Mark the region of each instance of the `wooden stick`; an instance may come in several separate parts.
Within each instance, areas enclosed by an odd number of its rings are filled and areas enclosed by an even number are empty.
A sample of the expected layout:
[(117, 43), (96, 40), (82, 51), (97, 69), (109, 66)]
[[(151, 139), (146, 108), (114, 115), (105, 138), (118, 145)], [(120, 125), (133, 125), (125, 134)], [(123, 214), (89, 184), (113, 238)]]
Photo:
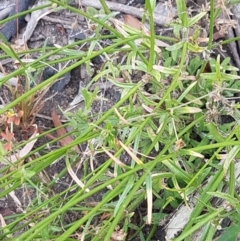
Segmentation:
[[(106, 3), (110, 10), (119, 12), (132, 15), (136, 17), (141, 18), (143, 17), (144, 13), (143, 9), (138, 8), (130, 6), (125, 5), (118, 3), (106, 1)], [(102, 6), (99, 1), (100, 0), (81, 0), (81, 5), (84, 6), (89, 6), (97, 9), (101, 9), (102, 7)], [(156, 14), (154, 14), (154, 20), (155, 24), (164, 26), (169, 20), (169, 19), (163, 16), (160, 16)]]

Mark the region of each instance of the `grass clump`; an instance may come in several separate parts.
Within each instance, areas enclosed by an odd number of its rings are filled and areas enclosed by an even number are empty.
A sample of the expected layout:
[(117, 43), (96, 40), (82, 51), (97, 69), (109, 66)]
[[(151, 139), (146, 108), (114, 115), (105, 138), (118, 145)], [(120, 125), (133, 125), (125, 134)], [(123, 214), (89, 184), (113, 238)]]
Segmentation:
[[(193, 240), (195, 233), (201, 229), (201, 240), (213, 240), (222, 219), (228, 217), (231, 222), (218, 240), (222, 240), (239, 229), (238, 183), (235, 178), (238, 166), (237, 159), (239, 155), (239, 114), (238, 105), (229, 100), (239, 91), (237, 68), (230, 65), (230, 58), (223, 59), (211, 53), (215, 46), (213, 42), (214, 23), (222, 9), (211, 0), (209, 12), (203, 10), (190, 18), (184, 1), (176, 1), (178, 18), (171, 23), (172, 30), (171, 37), (155, 35), (153, 17), (154, 1), (147, 1), (145, 11), (149, 22), (150, 32), (139, 22), (126, 25), (114, 18), (115, 13), (111, 13), (102, 0), (101, 2), (106, 13), (97, 18), (89, 14), (97, 10), (89, 9), (84, 12), (58, 0), (50, 0), (61, 7), (81, 15), (95, 25), (94, 36), (62, 47), (36, 49), (42, 55), (30, 63), (23, 63), (14, 71), (1, 79), (1, 85), (6, 84), (7, 80), (13, 77), (25, 76), (25, 90), (17, 88), (18, 94), (12, 100), (0, 109), (2, 121), (1, 134), (3, 142), (1, 146), (0, 197), (11, 196), (19, 210), (13, 214), (1, 218), (0, 236), (2, 240), (100, 240), (152, 240), (155, 232), (160, 224), (166, 225), (169, 216), (182, 207), (187, 207), (190, 212), (186, 223), (179, 229), (180, 233), (173, 240)], [(40, 110), (36, 105), (42, 107), (44, 92), (54, 81), (68, 72), (84, 64), (91, 72), (91, 60), (99, 56), (104, 59), (104, 63), (85, 88), (80, 89), (84, 105), (74, 113), (65, 113), (68, 122), (63, 127), (71, 126), (71, 131), (44, 144), (33, 147), (36, 140), (62, 128), (58, 126), (40, 134), (34, 129), (35, 135), (27, 140), (15, 141), (16, 126), (22, 123), (28, 127), (36, 122), (34, 118)], [(94, 103), (104, 101), (96, 84), (103, 80), (110, 83), (120, 91), (121, 95), (118, 101), (111, 106), (98, 112), (94, 110)], [(42, 70), (47, 65), (58, 64), (65, 61), (71, 61), (67, 67), (41, 83), (29, 84), (29, 70)], [(60, 172), (50, 176), (46, 171), (61, 160), (65, 164)], [(204, 19), (208, 22), (209, 36), (205, 38), (201, 36), (199, 21)], [(2, 47), (5, 55), (0, 58), (12, 57), (18, 60), (21, 53), (15, 53), (11, 48)], [(55, 188), (68, 174), (71, 179), (58, 193)], [(24, 190), (24, 199), (28, 198), (27, 206), (23, 206), (17, 194), (18, 190)], [(87, 50), (78, 50), (80, 44), (87, 44)], [(104, 39), (111, 39), (109, 46), (102, 43)], [(54, 55), (61, 56), (53, 60), (47, 58)], [(46, 146), (57, 147), (46, 152)], [(71, 142), (66, 142), (66, 137), (72, 137)], [(58, 141), (65, 143), (61, 147), (57, 145)], [(221, 204), (214, 203), (216, 197)]]

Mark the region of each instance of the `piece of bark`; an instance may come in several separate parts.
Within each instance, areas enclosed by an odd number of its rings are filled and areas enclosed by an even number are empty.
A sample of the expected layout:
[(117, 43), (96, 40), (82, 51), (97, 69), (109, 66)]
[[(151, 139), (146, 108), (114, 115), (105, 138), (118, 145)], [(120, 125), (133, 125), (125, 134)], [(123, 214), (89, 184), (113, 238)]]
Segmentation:
[[(11, 37), (15, 36), (16, 33), (18, 28), (23, 27), (21, 26), (25, 23), (24, 16), (20, 16), (22, 17), (16, 18), (4, 24), (0, 30), (0, 33), (8, 40), (10, 40)], [(12, 16), (16, 14), (24, 11), (27, 10), (30, 5), (33, 1), (29, 0), (20, 0), (15, 2), (18, 3), (12, 8), (10, 13), (9, 16)]]
[(13, 10), (14, 8), (14, 6), (10, 6), (8, 7), (7, 7), (4, 9), (0, 11), (0, 20), (7, 18)]
[[(166, 240), (171, 240), (177, 237), (178, 235), (184, 228), (187, 224), (189, 220), (194, 207), (198, 201), (199, 199), (199, 194), (194, 194), (189, 197), (189, 202), (188, 200), (189, 207), (186, 207), (184, 204), (179, 207), (172, 216), (168, 222), (165, 226), (166, 238)], [(238, 161), (235, 165), (235, 173), (236, 183), (240, 183), (240, 164)], [(203, 231), (201, 228), (195, 232), (193, 241), (200, 241), (201, 235), (199, 234)], [(226, 206), (227, 201), (222, 201), (220, 205), (218, 205), (218, 207), (222, 207)], [(239, 195), (240, 191), (239, 184), (236, 184), (236, 189)], [(206, 183), (208, 183), (206, 185), (210, 182), (211, 178), (211, 176)]]
[[(19, 45), (24, 45), (24, 43), (28, 41), (32, 35), (32, 34), (36, 27), (38, 22), (42, 17), (51, 12), (50, 8), (48, 7), (49, 8), (45, 8), (34, 11), (31, 13), (31, 17), (27, 24), (27, 26), (22, 38), (23, 39), (19, 39), (18, 42)], [(44, 1), (39, 1), (37, 5), (33, 6), (35, 7), (42, 6), (40, 5), (45, 5), (50, 3), (50, 1), (46, 0), (42, 0)]]
[[(238, 69), (240, 70), (240, 59), (238, 51), (237, 42), (230, 42), (229, 45), (229, 47), (231, 51), (233, 58), (234, 61)], [(234, 34), (234, 33), (233, 29), (230, 29), (227, 34), (226, 37), (228, 39), (230, 39), (236, 37)]]
[[(237, 25), (235, 29), (231, 29), (231, 32), (228, 36), (228, 38), (233, 37), (239, 37), (240, 35), (240, 4), (234, 4), (231, 10), (233, 14), (233, 18), (237, 21)], [(239, 40), (235, 42), (234, 41), (235, 47), (233, 47), (232, 51), (234, 58), (234, 62), (235, 60), (236, 64), (240, 71), (240, 40)]]

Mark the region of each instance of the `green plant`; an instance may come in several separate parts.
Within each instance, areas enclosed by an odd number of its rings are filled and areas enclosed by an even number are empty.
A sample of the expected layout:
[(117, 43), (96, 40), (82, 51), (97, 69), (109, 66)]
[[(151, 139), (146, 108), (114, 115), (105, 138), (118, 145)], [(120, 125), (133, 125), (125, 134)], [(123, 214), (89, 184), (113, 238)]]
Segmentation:
[[(149, 21), (150, 31), (140, 30), (114, 19), (115, 13), (111, 13), (104, 1), (101, 1), (104, 10), (98, 18), (94, 15), (100, 13), (90, 8), (85, 11), (76, 9), (65, 2), (51, 0), (63, 8), (82, 15), (95, 25), (95, 36), (62, 47), (46, 48), (35, 50), (44, 52), (33, 63), (21, 64), (18, 69), (3, 78), (3, 83), (14, 76), (25, 76), (25, 89), (17, 88), (13, 100), (1, 109), (0, 113), (5, 119), (5, 131), (1, 135), (6, 141), (7, 146), (0, 147), (3, 166), (0, 170), (0, 178), (1, 198), (23, 188), (34, 193), (25, 207), (21, 206), (22, 211), (13, 215), (4, 217), (6, 224), (2, 226), (0, 236), (2, 240), (12, 238), (19, 240), (115, 240), (118, 236), (122, 240), (151, 240), (160, 222), (165, 224), (164, 220), (184, 206), (191, 207), (188, 221), (182, 227), (174, 240), (192, 240), (194, 233), (201, 229), (201, 240), (212, 240), (222, 218), (228, 217), (232, 222), (220, 238), (222, 240), (232, 234), (231, 238), (235, 238), (238, 229), (239, 209), (237, 187), (238, 183), (235, 178), (236, 160), (239, 156), (239, 105), (228, 100), (239, 91), (237, 69), (231, 65), (228, 58), (223, 60), (218, 56), (210, 55), (213, 45), (214, 21), (222, 9), (211, 0), (209, 16), (205, 10), (190, 18), (184, 1), (177, 0), (178, 19), (172, 21), (173, 37), (159, 36), (160, 44), (156, 40), (153, 12), (155, 1), (146, 1), (146, 17)], [(91, 59), (101, 55), (106, 61), (96, 73), (86, 87), (81, 89), (82, 105), (76, 113), (64, 113), (68, 123), (45, 132), (35, 138), (43, 137), (58, 129), (69, 126), (71, 131), (29, 151), (12, 163), (7, 150), (19, 150), (31, 140), (20, 143), (13, 143), (11, 138), (16, 128), (10, 128), (22, 118), (21, 110), (27, 116), (23, 118), (23, 123), (29, 123), (29, 117), (37, 113), (40, 101), (35, 103), (36, 95), (61, 76), (85, 63), (89, 72), (91, 68)], [(34, 83), (33, 70), (43, 70), (47, 58), (57, 53), (62, 58), (47, 61), (51, 65), (71, 59), (70, 65), (42, 83)], [(95, 84), (101, 81), (108, 82), (120, 92), (120, 99), (103, 111), (96, 110), (95, 104), (107, 102)], [(209, 31), (209, 44), (201, 35), (199, 20), (207, 20)], [(48, 168), (56, 164), (60, 157), (65, 164), (63, 168), (52, 176), (47, 173)], [(55, 189), (67, 176), (72, 182), (66, 182), (63, 189), (55, 194)], [(226, 209), (213, 203), (213, 197), (228, 204), (230, 208)], [(71, 135), (73, 141), (60, 147), (55, 145)], [(5, 48), (6, 55), (16, 58), (21, 54)], [(73, 49), (81, 44), (87, 44), (88, 48), (84, 51)], [(229, 124), (224, 122), (224, 115), (232, 118)], [(111, 39), (107, 46), (99, 40)], [(29, 108), (29, 102), (34, 113), (23, 108)], [(104, 37), (104, 29), (111, 33)], [(150, 227), (149, 232), (143, 231), (146, 226)], [(75, 145), (82, 151), (76, 151)], [(44, 96), (40, 94), (39, 101)]]

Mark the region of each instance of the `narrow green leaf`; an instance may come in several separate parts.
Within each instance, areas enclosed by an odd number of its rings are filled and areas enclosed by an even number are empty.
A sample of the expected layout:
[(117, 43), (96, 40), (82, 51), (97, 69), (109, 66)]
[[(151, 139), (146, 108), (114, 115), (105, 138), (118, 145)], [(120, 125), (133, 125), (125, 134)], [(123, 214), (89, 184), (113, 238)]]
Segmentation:
[(114, 210), (114, 215), (113, 213), (114, 217), (115, 217), (118, 212), (119, 209), (122, 204), (126, 198), (126, 197), (131, 189), (132, 189), (132, 187), (134, 183), (135, 179), (134, 175), (130, 177), (128, 183), (127, 183), (125, 188), (124, 189), (124, 190), (121, 195), (118, 201)]
[(193, 114), (202, 112), (202, 109), (200, 108), (194, 107), (184, 106), (186, 107), (182, 107), (174, 108), (174, 113), (179, 114)]
[(188, 18), (187, 11), (188, 13), (186, 6), (186, 2), (182, 0), (176, 0), (177, 7), (178, 13), (178, 15), (181, 21), (183, 27), (187, 27), (188, 25)]
[(189, 27), (198, 22), (201, 18), (205, 16), (207, 12), (200, 12), (200, 13), (193, 17), (189, 19), (188, 23), (188, 27)]
[(187, 183), (191, 180), (191, 176), (186, 172), (182, 169), (176, 164), (171, 160), (163, 160), (162, 163), (168, 167), (170, 171), (176, 175), (176, 177), (181, 179), (187, 182)]
[(221, 236), (218, 240), (219, 241), (230, 241), (237, 240), (238, 234), (239, 234), (240, 226), (240, 222), (236, 222), (238, 223), (233, 224), (233, 226), (227, 227), (225, 232)]
[(166, 50), (170, 51), (174, 51), (182, 48), (184, 43), (185, 42), (181, 41), (173, 45), (166, 47)]
[(236, 75), (222, 73), (222, 79), (225, 80), (236, 80), (240, 79), (240, 76)]
[(229, 204), (231, 204), (234, 208), (237, 205), (239, 205), (239, 200), (236, 198), (226, 193), (223, 193), (218, 191), (216, 192), (208, 192), (206, 193), (212, 196), (220, 198), (229, 202)]
[(228, 170), (230, 164), (236, 156), (240, 150), (240, 145), (236, 145), (238, 146), (234, 146), (230, 151), (227, 156), (227, 157), (224, 162), (223, 169), (224, 173), (226, 174)]
[(206, 51), (206, 47), (202, 47), (196, 44), (194, 46), (193, 44), (188, 42), (188, 49), (192, 52), (197, 53), (201, 53), (205, 51)]
[(224, 142), (226, 140), (225, 137), (224, 137), (220, 134), (218, 129), (217, 128), (215, 123), (206, 123), (206, 125), (205, 125), (208, 129), (210, 134), (214, 140), (215, 140), (219, 143)]
[(172, 75), (176, 74), (178, 70), (174, 68), (171, 68), (165, 67), (158, 65), (154, 65), (153, 68), (154, 69), (159, 71), (165, 74), (169, 74)]

